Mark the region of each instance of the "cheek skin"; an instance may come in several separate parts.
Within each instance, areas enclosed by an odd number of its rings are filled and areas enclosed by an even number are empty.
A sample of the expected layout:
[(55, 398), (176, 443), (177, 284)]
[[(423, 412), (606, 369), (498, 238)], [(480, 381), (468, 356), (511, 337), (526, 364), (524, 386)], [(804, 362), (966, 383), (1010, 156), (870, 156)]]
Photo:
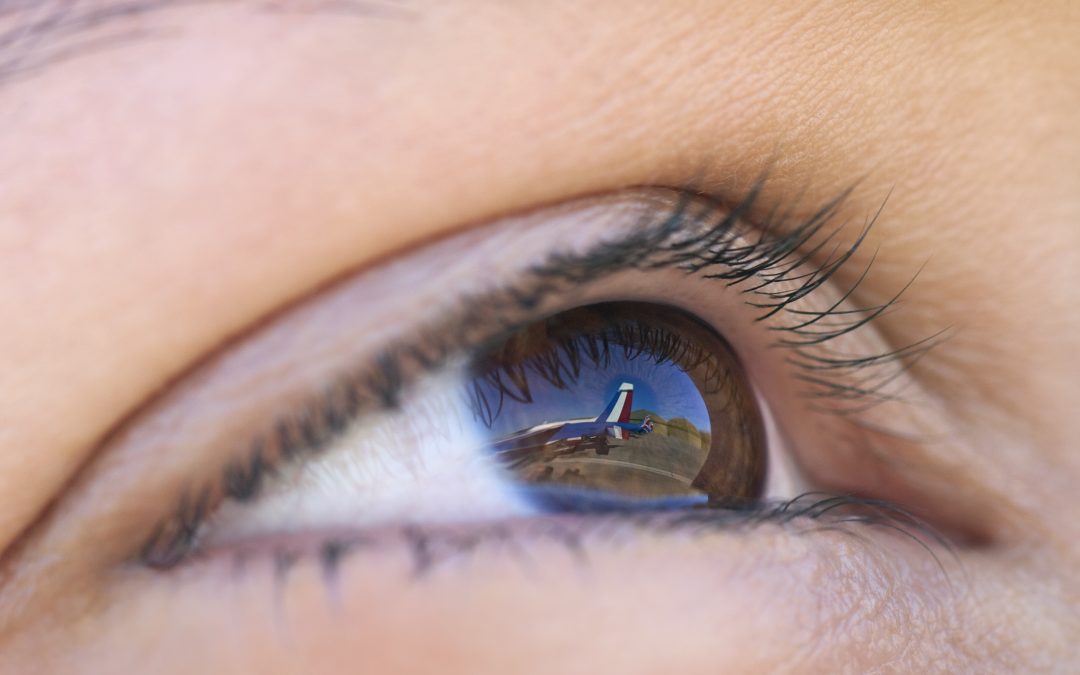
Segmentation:
[[(418, 575), (415, 554), (395, 544), (346, 556), (330, 584), (316, 559), (302, 558), (284, 574), (265, 556), (248, 560), (240, 573), (232, 556), (204, 561), (166, 581), (148, 576), (118, 582), (111, 609), (87, 625), (57, 662), (109, 673), (147, 668), (163, 673), (216, 672), (439, 672), (449, 664), (468, 665), (470, 672), (768, 672), (794, 666), (827, 672), (849, 669), (864, 671), (886, 663), (904, 670), (927, 662), (958, 667), (967, 647), (957, 628), (965, 610), (930, 556), (898, 539), (880, 538), (865, 543), (844, 534), (798, 536), (767, 526), (748, 534), (669, 534), (661, 537), (610, 527), (602, 534), (587, 535), (580, 553), (552, 541), (514, 533), (466, 552), (441, 557), (435, 545), (435, 563)], [(816, 645), (808, 654), (799, 646)]]

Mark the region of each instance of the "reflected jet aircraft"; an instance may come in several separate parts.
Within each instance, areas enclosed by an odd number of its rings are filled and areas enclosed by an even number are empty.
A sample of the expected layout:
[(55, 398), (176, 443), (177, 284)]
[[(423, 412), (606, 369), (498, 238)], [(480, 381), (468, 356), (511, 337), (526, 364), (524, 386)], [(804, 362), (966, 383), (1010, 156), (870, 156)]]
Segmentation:
[(499, 452), (530, 450), (558, 442), (574, 447), (584, 444), (593, 444), (598, 446), (600, 454), (606, 454), (608, 439), (628, 440), (633, 437), (651, 432), (654, 428), (651, 420), (648, 416), (640, 423), (630, 422), (633, 398), (634, 384), (623, 382), (603, 411), (597, 417), (548, 422), (520, 431), (494, 444), (494, 449)]

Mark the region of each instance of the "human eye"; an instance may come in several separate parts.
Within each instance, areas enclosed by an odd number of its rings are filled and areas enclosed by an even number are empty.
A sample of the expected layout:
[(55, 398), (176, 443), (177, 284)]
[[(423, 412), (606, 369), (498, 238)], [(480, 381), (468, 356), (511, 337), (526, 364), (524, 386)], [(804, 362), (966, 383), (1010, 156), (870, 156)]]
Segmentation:
[[(526, 539), (589, 533), (598, 523), (656, 530), (777, 524), (806, 530), (856, 522), (886, 525), (925, 545), (938, 545), (931, 531), (902, 508), (859, 488), (866, 466), (843, 456), (845, 444), (827, 444), (911, 403), (907, 367), (934, 344), (935, 337), (896, 349), (874, 331), (874, 320), (896, 302), (904, 286), (883, 302), (862, 306), (854, 300), (873, 263), (847, 270), (871, 228), (845, 226), (832, 218), (843, 196), (798, 220), (749, 221), (759, 189), (730, 206), (690, 189), (642, 188), (564, 204), (476, 228), (356, 275), (293, 308), (197, 369), (117, 434), (103, 458), (96, 483), (117, 485), (110, 472), (135, 473), (130, 499), (156, 495), (123, 556), (160, 573), (261, 559), (341, 561), (342, 552), (393, 546), (416, 536), (451, 544), (513, 532)], [(802, 438), (808, 427), (824, 428), (823, 440)]]

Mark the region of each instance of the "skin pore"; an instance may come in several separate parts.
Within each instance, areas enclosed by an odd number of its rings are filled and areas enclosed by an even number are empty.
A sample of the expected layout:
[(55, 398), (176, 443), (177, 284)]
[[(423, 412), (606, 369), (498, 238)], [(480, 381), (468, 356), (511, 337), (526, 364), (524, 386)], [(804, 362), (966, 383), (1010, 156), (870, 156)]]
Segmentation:
[[(1070, 3), (633, 2), (256, 3), (236, 2), (164, 4), (70, 32), (52, 31), (16, 48), (31, 67), (69, 42), (101, 45), (6, 78), (0, 97), (0, 304), (6, 320), (0, 339), (0, 666), (3, 672), (396, 672), (745, 672), (767, 669), (985, 671), (1065, 670), (1080, 657), (1080, 525), (1072, 491), (1080, 478), (1076, 401), (1080, 399), (1080, 230), (1079, 15)], [(503, 216), (628, 187), (696, 185), (734, 201), (769, 167), (761, 210), (779, 202), (806, 213), (855, 184), (839, 218), (859, 225), (886, 203), (859, 260), (877, 256), (864, 293), (871, 301), (890, 296), (922, 268), (900, 311), (882, 319), (880, 329), (897, 346), (951, 329), (916, 376), (950, 412), (950, 442), (915, 442), (890, 459), (918, 486), (919, 512), (979, 536), (955, 542), (957, 595), (947, 595), (927, 558), (905, 548), (901, 559), (840, 537), (793, 537), (779, 528), (682, 538), (642, 534), (594, 543), (587, 571), (541, 536), (529, 556), (544, 561), (541, 573), (496, 550), (417, 582), (394, 548), (343, 571), (333, 608), (314, 566), (301, 566), (279, 592), (265, 570), (225, 592), (199, 575), (155, 578), (121, 557), (52, 545), (93, 501), (65, 496), (94, 489), (94, 463), (107, 458), (110, 435), (212, 354), (224, 351), (284, 309), (343, 278)], [(80, 543), (120, 552), (138, 535), (124, 521), (109, 523), (118, 540)], [(20, 9), (0, 18), (14, 29), (27, 18)]]

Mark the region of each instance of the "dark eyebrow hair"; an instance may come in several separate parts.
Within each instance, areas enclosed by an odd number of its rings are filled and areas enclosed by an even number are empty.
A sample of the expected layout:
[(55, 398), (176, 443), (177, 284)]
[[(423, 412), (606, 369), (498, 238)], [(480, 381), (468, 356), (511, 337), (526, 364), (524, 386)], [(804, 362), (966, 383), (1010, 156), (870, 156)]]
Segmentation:
[(79, 56), (158, 37), (176, 36), (163, 24), (152, 25), (135, 19), (169, 10), (202, 5), (249, 4), (254, 10), (272, 13), (296, 12), (390, 19), (407, 19), (415, 16), (415, 10), (392, 0), (66, 0), (0, 0), (0, 86), (35, 74), (49, 66), (71, 60)]
[(0, 0), (0, 84), (6, 84), (35, 73), (50, 65), (70, 60), (79, 55), (129, 43), (150, 36), (148, 28), (121, 21), (184, 4), (192, 4), (192, 0), (118, 0), (105, 2), (81, 0)]

